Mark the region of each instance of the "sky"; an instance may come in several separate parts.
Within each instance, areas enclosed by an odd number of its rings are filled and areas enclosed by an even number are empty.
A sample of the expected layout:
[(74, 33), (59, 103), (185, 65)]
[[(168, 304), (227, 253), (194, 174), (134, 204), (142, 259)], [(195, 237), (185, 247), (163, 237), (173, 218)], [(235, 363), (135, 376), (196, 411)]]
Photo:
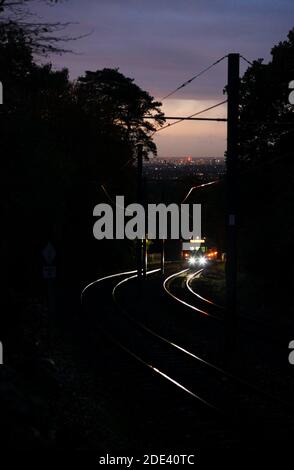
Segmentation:
[[(73, 22), (63, 34), (70, 36), (87, 35), (83, 38), (65, 45), (75, 52), (49, 58), (55, 68), (68, 67), (72, 80), (89, 70), (95, 70), (107, 67), (118, 67), (123, 74), (134, 79), (137, 84), (159, 100), (169, 92), (223, 56), (231, 52), (238, 52), (250, 60), (261, 58), (269, 60), (271, 47), (280, 41), (285, 40), (288, 32), (294, 25), (294, 0), (111, 0), (65, 0), (53, 6), (35, 3), (33, 10), (41, 18), (52, 21)], [(186, 121), (158, 133), (155, 137), (159, 157), (181, 156), (206, 157), (222, 157), (226, 147), (226, 122), (208, 122)], [(227, 62), (223, 61), (198, 79), (168, 99), (164, 100), (162, 108), (166, 115), (185, 116), (224, 100), (223, 90), (227, 80)], [(226, 104), (203, 115), (207, 117), (226, 117)], [(248, 68), (244, 61), (241, 65), (241, 74)]]

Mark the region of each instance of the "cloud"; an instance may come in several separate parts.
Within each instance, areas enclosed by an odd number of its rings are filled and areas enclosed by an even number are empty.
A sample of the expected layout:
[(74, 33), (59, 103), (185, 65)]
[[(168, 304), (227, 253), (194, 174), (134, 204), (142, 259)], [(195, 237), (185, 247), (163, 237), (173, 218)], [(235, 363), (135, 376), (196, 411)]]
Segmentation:
[[(69, 54), (51, 59), (56, 67), (67, 66), (73, 79), (86, 71), (106, 67), (119, 67), (123, 73), (135, 79), (138, 84), (158, 99), (220, 57), (230, 52), (239, 52), (250, 59), (261, 57), (270, 58), (271, 47), (276, 43), (286, 38), (288, 30), (292, 28), (294, 7), (293, 0), (196, 0), (69, 0), (50, 8), (43, 5), (38, 6), (38, 13), (49, 19), (78, 22), (69, 29), (69, 33), (78, 35), (92, 31), (90, 36), (67, 45), (80, 53), (76, 55)], [(203, 139), (198, 135), (196, 144), (194, 137), (195, 126), (187, 123), (180, 125), (183, 130), (181, 138), (180, 131), (172, 130), (158, 138), (160, 152), (167, 152), (169, 148), (189, 147), (191, 155), (204, 151), (204, 141), (209, 136), (216, 135), (217, 146), (216, 150), (208, 144), (214, 154), (218, 150), (222, 155), (224, 134), (220, 136), (214, 124), (203, 128)], [(183, 100), (219, 101), (223, 98), (222, 91), (226, 81), (226, 64), (222, 63), (174, 96)], [(243, 72), (247, 66), (242, 65)]]
[[(158, 147), (160, 155), (164, 157), (171, 156), (183, 156), (187, 155), (200, 156), (223, 156), (226, 144), (226, 124), (223, 122), (186, 121), (163, 130), (159, 132), (155, 135), (155, 141)], [(215, 104), (213, 101), (193, 100), (183, 100), (175, 99), (173, 100), (167, 100), (164, 105), (164, 110), (167, 116), (188, 116), (192, 114)], [(226, 104), (207, 112), (204, 117), (226, 117)]]

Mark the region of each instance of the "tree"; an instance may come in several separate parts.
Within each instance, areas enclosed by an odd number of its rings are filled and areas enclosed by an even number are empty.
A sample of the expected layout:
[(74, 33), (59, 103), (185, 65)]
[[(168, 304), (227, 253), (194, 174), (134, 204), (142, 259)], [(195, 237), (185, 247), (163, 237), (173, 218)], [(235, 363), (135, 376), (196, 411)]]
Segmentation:
[[(13, 279), (15, 271), (19, 273), (21, 281), (32, 282), (40, 279), (39, 255), (43, 245), (49, 240), (54, 241), (63, 259), (59, 261), (65, 268), (67, 277), (71, 275), (82, 276), (95, 265), (93, 252), (101, 264), (104, 258), (110, 264), (104, 245), (95, 243), (92, 234), (92, 209), (97, 202), (105, 200), (99, 184), (111, 180), (111, 193), (115, 185), (117, 194), (130, 194), (135, 185), (132, 165), (126, 165), (134, 159), (136, 142), (143, 140), (145, 152), (157, 152), (151, 137), (154, 125), (145, 122), (144, 115), (153, 113), (160, 125), (164, 120), (158, 104), (148, 93), (140, 89), (134, 82), (115, 70), (107, 69), (93, 73), (89, 72), (75, 83), (70, 82), (67, 70), (53, 71), (51, 65), (37, 65), (33, 59), (33, 49), (28, 45), (22, 32), (18, 29), (18, 34), (5, 37), (0, 43), (0, 62), (2, 73), (1, 79), (5, 81), (4, 105), (0, 107), (2, 166), (1, 204), (3, 211), (3, 236), (7, 244), (1, 250), (2, 264)], [(83, 265), (84, 269), (72, 270), (73, 252), (76, 266)], [(119, 257), (128, 252), (119, 248)], [(20, 227), (24, 228), (20, 236)]]
[[(68, 37), (60, 34), (70, 23), (65, 23), (57, 22), (53, 23), (45, 22), (35, 22), (29, 6), (34, 0), (0, 0), (0, 34), (2, 42), (7, 41), (8, 43), (10, 37), (21, 34), (27, 46), (35, 53), (39, 55), (46, 55), (52, 53), (70, 52), (59, 45), (70, 40), (75, 40), (79, 38), (75, 37)], [(61, 0), (39, 0), (40, 2), (49, 3), (57, 3)]]
[(285, 155), (289, 151), (293, 133), (292, 129), (294, 120), (293, 108), (288, 101), (288, 84), (294, 77), (294, 28), (289, 32), (287, 41), (281, 42), (271, 50), (272, 60), (266, 65), (261, 58), (256, 60), (247, 70), (241, 80), (240, 94), (241, 98), (240, 111), (240, 139), (241, 143), (240, 154), (241, 165), (253, 165), (259, 162), (268, 161), (281, 155)]
[[(252, 277), (261, 278), (263, 285), (268, 285), (272, 293), (284, 291), (285, 285), (290, 293), (293, 289), (292, 258), (292, 246), (294, 233), (293, 210), (293, 185), (294, 165), (292, 151), (293, 139), (294, 111), (288, 100), (289, 90), (289, 82), (294, 79), (294, 29), (292, 29), (285, 40), (272, 48), (271, 53), (272, 58), (267, 64), (261, 59), (255, 61), (247, 70), (241, 80), (240, 107), (240, 155), (239, 202), (240, 221), (239, 230), (239, 268), (247, 277), (248, 283), (252, 284)], [(288, 268), (284, 269), (282, 278), (272, 276), (272, 272), (278, 271), (286, 254)], [(267, 295), (263, 302), (272, 301), (273, 295)], [(279, 295), (279, 302), (283, 295)]]
[[(124, 76), (118, 69), (106, 69), (94, 71), (86, 71), (86, 75), (78, 78), (75, 91), (81, 106), (85, 112), (93, 117), (96, 123), (97, 132), (104, 133), (110, 128), (115, 129), (120, 134), (122, 139), (129, 147), (133, 151), (139, 142), (143, 143), (144, 151), (144, 156), (147, 157), (150, 152), (155, 155), (157, 152), (155, 143), (152, 140), (152, 135), (156, 128), (155, 124), (162, 125), (164, 122), (164, 116), (160, 109), (161, 104), (153, 99), (148, 92), (142, 90), (139, 86), (134, 83), (134, 80)], [(154, 117), (154, 123), (150, 122), (143, 118), (148, 115)]]

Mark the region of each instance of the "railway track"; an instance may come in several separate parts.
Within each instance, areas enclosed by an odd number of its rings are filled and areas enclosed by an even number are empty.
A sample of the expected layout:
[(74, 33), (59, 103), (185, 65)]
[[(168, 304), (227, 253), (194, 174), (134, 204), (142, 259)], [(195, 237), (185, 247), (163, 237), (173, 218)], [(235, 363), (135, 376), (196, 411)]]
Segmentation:
[[(242, 377), (247, 381), (258, 384), (264, 390), (271, 390), (271, 394), (276, 397), (281, 397), (281, 388), (285, 389), (280, 401), (287, 402), (290, 408), (292, 407), (293, 388), (288, 363), (288, 349), (289, 337), (294, 336), (290, 333), (292, 328), (277, 321), (273, 323), (260, 320), (248, 315), (238, 314), (238, 348), (228, 368), (237, 376), (242, 368)], [(198, 312), (197, 319), (205, 319), (199, 324), (206, 323), (206, 319), (211, 320), (205, 331), (206, 337), (214, 330), (216, 339), (224, 337), (225, 333), (225, 309), (211, 300), (198, 293), (193, 281), (202, 274), (204, 270), (199, 270), (194, 273), (184, 272), (179, 272), (169, 277), (171, 282), (169, 286), (169, 297), (175, 301), (175, 297), (179, 297), (181, 301), (185, 301), (187, 313), (192, 312), (189, 317), (196, 316), (192, 314)], [(281, 386), (281, 380), (285, 382), (289, 378), (289, 384)], [(212, 355), (213, 361), (219, 351), (215, 350)], [(213, 351), (213, 344), (211, 340), (208, 350)], [(219, 348), (223, 351), (224, 345), (221, 339)], [(207, 315), (200, 314), (202, 309)], [(238, 357), (238, 361), (233, 359)]]
[[(190, 350), (163, 336), (136, 319), (130, 315), (124, 307), (120, 306), (121, 309), (126, 317), (133, 322), (140, 328), (149, 334), (192, 359), (196, 361), (203, 366), (211, 369), (215, 372), (218, 373), (222, 380), (230, 380), (258, 394), (284, 406), (294, 406), (294, 405), (285, 402), (267, 392), (266, 392), (240, 377), (234, 375), (215, 364), (206, 360)], [(137, 276), (131, 276), (118, 283), (113, 290), (113, 296), (117, 304), (118, 304), (116, 297), (116, 292), (120, 286), (133, 279)], [(210, 314), (201, 310), (194, 306), (188, 304), (180, 299), (179, 300), (181, 303), (194, 309), (201, 314), (208, 316), (212, 316)], [(167, 286), (167, 281), (173, 277), (173, 275), (165, 279), (164, 285)], [(182, 270), (181, 274), (188, 270)], [(242, 395), (243, 391), (239, 394)]]
[[(191, 287), (190, 284), (191, 280), (200, 275), (204, 271), (201, 269), (191, 274), (183, 279), (181, 284), (174, 292), (171, 286), (174, 281), (180, 279), (183, 274), (187, 274), (189, 272), (189, 268), (187, 268), (171, 275), (166, 278), (163, 283), (163, 287), (165, 291), (171, 298), (199, 314), (199, 315), (214, 319), (214, 320), (221, 321), (223, 320), (223, 315), (219, 311), (219, 307), (214, 303), (196, 293)], [(195, 303), (193, 296), (197, 296), (198, 303), (196, 307)], [(183, 299), (183, 287), (185, 296)], [(209, 306), (208, 308), (207, 303)]]
[[(109, 349), (115, 348), (116, 354), (109, 364), (109, 373), (108, 380), (113, 381), (118, 389), (119, 396), (123, 395), (124, 408), (129, 409), (132, 416), (135, 407), (137, 416), (133, 426), (136, 431), (135, 440), (140, 434), (139, 429), (143, 437), (143, 450), (147, 451), (149, 439), (153, 440), (152, 450), (163, 441), (162, 448), (166, 449), (170, 446), (171, 450), (187, 448), (194, 448), (196, 437), (199, 445), (207, 439), (216, 443), (225, 440), (232, 442), (238, 440), (237, 433), (228, 430), (221, 411), (183, 384), (180, 377), (176, 375), (168, 352), (158, 344), (157, 339), (148, 335), (125, 315), (125, 310), (115, 302), (111, 303), (112, 293), (117, 285), (122, 285), (127, 276), (133, 278), (132, 272), (120, 273), (102, 278), (92, 283), (83, 290), (82, 300), (87, 319), (91, 324), (92, 340), (96, 343), (98, 331), (112, 345)], [(103, 296), (107, 301), (107, 308), (103, 308), (103, 312), (97, 305)], [(108, 356), (108, 346), (105, 354)]]
[[(148, 360), (144, 360), (141, 356), (137, 352), (139, 343), (142, 350), (143, 348), (142, 337), (140, 337), (140, 341), (138, 342), (138, 329), (136, 328), (132, 335), (130, 332), (131, 328), (138, 325), (140, 330), (144, 330), (156, 339), (156, 335), (141, 324), (128, 315), (126, 311), (118, 302), (116, 298), (116, 292), (119, 287), (126, 282), (137, 277), (136, 271), (134, 270), (103, 277), (91, 283), (83, 289), (81, 296), (82, 301), (87, 290), (92, 287), (100, 286), (104, 283), (108, 282), (107, 291), (112, 294), (112, 297), (116, 306), (126, 319), (131, 321), (131, 325), (127, 325), (127, 337), (130, 343), (130, 338), (133, 340), (132, 345), (132, 349), (123, 342), (126, 338), (122, 332), (124, 332), (126, 325), (123, 325), (121, 321), (119, 322), (116, 314), (115, 321), (112, 322), (113, 318), (104, 319), (101, 323), (104, 332), (110, 340), (142, 364), (174, 385), (210, 408), (217, 410), (215, 406), (207, 402), (189, 389), (181, 384), (180, 382), (159, 368)], [(146, 349), (150, 349), (154, 352), (157, 346), (148, 344)], [(149, 275), (153, 274), (159, 271), (159, 268), (146, 273)], [(122, 277), (123, 279), (117, 283), (115, 279)], [(132, 273), (132, 277), (128, 275)]]
[[(103, 321), (102, 329), (110, 340), (131, 357), (154, 374), (164, 379), (172, 386), (183, 392), (203, 407), (218, 414), (235, 427), (242, 423), (242, 427), (248, 431), (254, 423), (258, 433), (274, 435), (275, 424), (291, 405), (268, 393), (214, 364), (161, 334), (137, 319), (129, 305), (125, 306), (120, 298), (120, 290), (137, 277), (133, 270), (132, 271), (102, 278), (89, 286), (111, 282), (106, 292), (111, 292), (114, 303), (116, 307), (115, 314)], [(164, 282), (165, 289), (177, 301), (205, 316), (213, 315), (185, 301), (170, 291), (170, 283), (176, 278), (189, 271), (184, 270), (169, 276)], [(203, 297), (198, 299), (209, 304)], [(269, 420), (268, 414), (269, 408), (271, 411)], [(156, 270), (147, 274), (155, 274)], [(123, 277), (117, 283), (118, 277)], [(200, 274), (201, 270), (193, 275)], [(217, 320), (221, 319), (213, 316)], [(191, 291), (187, 289), (191, 295)], [(288, 425), (292, 426), (292, 422)]]
[[(181, 284), (185, 286), (186, 292), (181, 289), (184, 294), (184, 298), (177, 299), (182, 303), (186, 303), (187, 307), (216, 320), (224, 321), (225, 314), (225, 310), (224, 306), (220, 305), (208, 298), (203, 296), (197, 291), (193, 285), (193, 281), (202, 275), (204, 268), (202, 268), (195, 272), (187, 275), (184, 283)], [(238, 313), (238, 320), (240, 331), (245, 333), (252, 332), (253, 324), (255, 328), (253, 331), (255, 336), (256, 336), (264, 342), (267, 338), (271, 343), (280, 344), (282, 343), (287, 344), (288, 336), (285, 337), (285, 333), (289, 328), (293, 330), (293, 325), (285, 324), (281, 324), (277, 321), (273, 323), (268, 320), (264, 320), (242, 313)], [(183, 273), (179, 272), (169, 277), (174, 280)], [(176, 298), (173, 293), (173, 289), (165, 289), (170, 296)], [(190, 293), (194, 298), (189, 297), (191, 300), (186, 301), (187, 292), (188, 290), (188, 297)], [(195, 308), (195, 300), (197, 304)]]

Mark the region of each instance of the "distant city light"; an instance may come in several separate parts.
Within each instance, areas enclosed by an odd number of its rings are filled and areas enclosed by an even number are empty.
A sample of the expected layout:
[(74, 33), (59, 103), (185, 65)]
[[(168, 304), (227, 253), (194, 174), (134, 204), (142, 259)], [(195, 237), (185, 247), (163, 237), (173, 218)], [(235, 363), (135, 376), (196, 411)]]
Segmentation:
[(185, 157), (174, 157), (150, 159), (150, 161), (144, 162), (144, 168), (143, 170), (144, 174), (148, 179), (156, 181), (163, 180), (180, 180), (184, 177), (191, 177), (191, 175), (197, 177), (197, 184), (206, 184), (212, 181), (215, 181), (221, 178), (225, 175), (225, 160), (218, 157), (214, 158), (195, 158), (189, 155)]

